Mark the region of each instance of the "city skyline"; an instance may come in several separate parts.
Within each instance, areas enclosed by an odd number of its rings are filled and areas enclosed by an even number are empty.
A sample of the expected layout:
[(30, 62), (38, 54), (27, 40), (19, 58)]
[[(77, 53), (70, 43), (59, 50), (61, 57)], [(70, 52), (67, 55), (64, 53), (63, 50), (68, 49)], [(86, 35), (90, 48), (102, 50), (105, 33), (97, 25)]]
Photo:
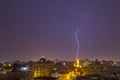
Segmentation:
[(1, 46), (0, 47), (0, 61), (17, 60), (26, 60), (24, 61), (33, 60), (39, 60), (41, 56), (44, 56), (49, 59), (71, 60), (75, 60), (76, 54), (76, 47), (77, 49), (76, 40), (74, 34), (77, 28), (79, 30), (78, 36), (80, 44), (79, 53), (79, 58), (82, 59), (89, 59), (93, 60), (97, 59), (110, 60), (115, 60), (120, 61), (120, 25), (119, 20), (120, 22), (120, 1), (118, 0), (69, 0), (63, 1), (65, 0), (42, 0), (38, 1), (28, 0), (21, 1), (11, 0), (12, 1), (6, 0), (8, 1), (1, 0), (0, 3), (0, 11), (1, 9), (0, 18), (0, 38), (1, 36), (0, 42)]

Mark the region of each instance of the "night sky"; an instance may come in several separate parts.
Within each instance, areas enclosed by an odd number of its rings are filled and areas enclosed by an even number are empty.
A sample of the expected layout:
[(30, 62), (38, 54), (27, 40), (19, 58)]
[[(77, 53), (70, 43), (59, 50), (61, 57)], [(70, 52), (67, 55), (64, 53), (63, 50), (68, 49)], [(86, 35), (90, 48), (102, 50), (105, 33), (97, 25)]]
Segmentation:
[(56, 59), (63, 60), (74, 60), (77, 46), (74, 34), (77, 29), (79, 29), (79, 33), (78, 35), (80, 43), (79, 55), (80, 59), (93, 59), (91, 60), (97, 59), (116, 60), (120, 60), (120, 0), (0, 0), (0, 61), (21, 60), (38, 60), (42, 57), (40, 56), (44, 56), (48, 59), (52, 59), (52, 60)]

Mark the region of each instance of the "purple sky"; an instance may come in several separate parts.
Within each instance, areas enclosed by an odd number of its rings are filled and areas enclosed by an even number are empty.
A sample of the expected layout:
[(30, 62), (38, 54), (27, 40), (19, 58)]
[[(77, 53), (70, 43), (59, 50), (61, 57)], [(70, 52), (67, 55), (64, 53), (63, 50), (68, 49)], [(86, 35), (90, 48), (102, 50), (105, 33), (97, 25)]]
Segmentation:
[(120, 60), (120, 1), (118, 0), (0, 0), (0, 61), (9, 60), (38, 60), (43, 54), (46, 58), (51, 59), (70, 60), (74, 60), (77, 46), (74, 34), (77, 28), (78, 29), (79, 27), (79, 32), (78, 36), (80, 41), (80, 45), (79, 56), (82, 59), (87, 59), (85, 58), (92, 59), (107, 59)]

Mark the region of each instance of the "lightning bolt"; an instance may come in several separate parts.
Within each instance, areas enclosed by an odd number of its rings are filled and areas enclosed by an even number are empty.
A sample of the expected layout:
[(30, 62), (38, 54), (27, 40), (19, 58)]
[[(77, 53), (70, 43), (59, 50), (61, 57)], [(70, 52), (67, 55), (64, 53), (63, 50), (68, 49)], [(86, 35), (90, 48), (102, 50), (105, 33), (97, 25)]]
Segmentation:
[(76, 54), (76, 58), (78, 58), (79, 50), (80, 46), (79, 39), (77, 34), (79, 33), (79, 29), (78, 28), (74, 34), (76, 41), (77, 45)]

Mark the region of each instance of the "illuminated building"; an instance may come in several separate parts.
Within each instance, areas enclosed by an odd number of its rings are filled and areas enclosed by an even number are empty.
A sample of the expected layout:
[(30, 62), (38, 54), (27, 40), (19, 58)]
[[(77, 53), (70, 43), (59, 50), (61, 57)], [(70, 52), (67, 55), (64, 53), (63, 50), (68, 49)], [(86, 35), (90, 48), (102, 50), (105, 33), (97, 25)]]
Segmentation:
[(59, 79), (57, 80), (71, 80), (71, 78), (69, 74), (67, 73), (59, 73), (58, 77), (59, 75)]
[(56, 80), (73, 80), (70, 73), (73, 69), (74, 70), (73, 62), (65, 61), (58, 61), (60, 62), (56, 62), (54, 65), (53, 72), (52, 70), (51, 76), (53, 77), (57, 77), (58, 79)]
[(38, 60), (38, 62), (33, 64), (32, 67), (33, 74), (33, 78), (42, 77), (49, 77), (50, 75), (50, 73), (53, 68), (54, 63), (51, 61), (46, 60), (45, 58), (41, 58), (39, 62)]
[(117, 72), (120, 71), (120, 67), (119, 67), (110, 63), (113, 61), (99, 61), (97, 60), (93, 63), (92, 63), (89, 65), (85, 67), (83, 67), (84, 71), (84, 73), (85, 71), (87, 75), (95, 74), (104, 75), (109, 75)]
[(4, 73), (8, 72), (11, 72), (12, 70), (12, 63), (10, 62), (5, 62), (2, 64), (1, 71), (2, 72), (6, 72)]
[(88, 67), (92, 62), (90, 60), (86, 59), (84, 60), (83, 61), (83, 67)]

